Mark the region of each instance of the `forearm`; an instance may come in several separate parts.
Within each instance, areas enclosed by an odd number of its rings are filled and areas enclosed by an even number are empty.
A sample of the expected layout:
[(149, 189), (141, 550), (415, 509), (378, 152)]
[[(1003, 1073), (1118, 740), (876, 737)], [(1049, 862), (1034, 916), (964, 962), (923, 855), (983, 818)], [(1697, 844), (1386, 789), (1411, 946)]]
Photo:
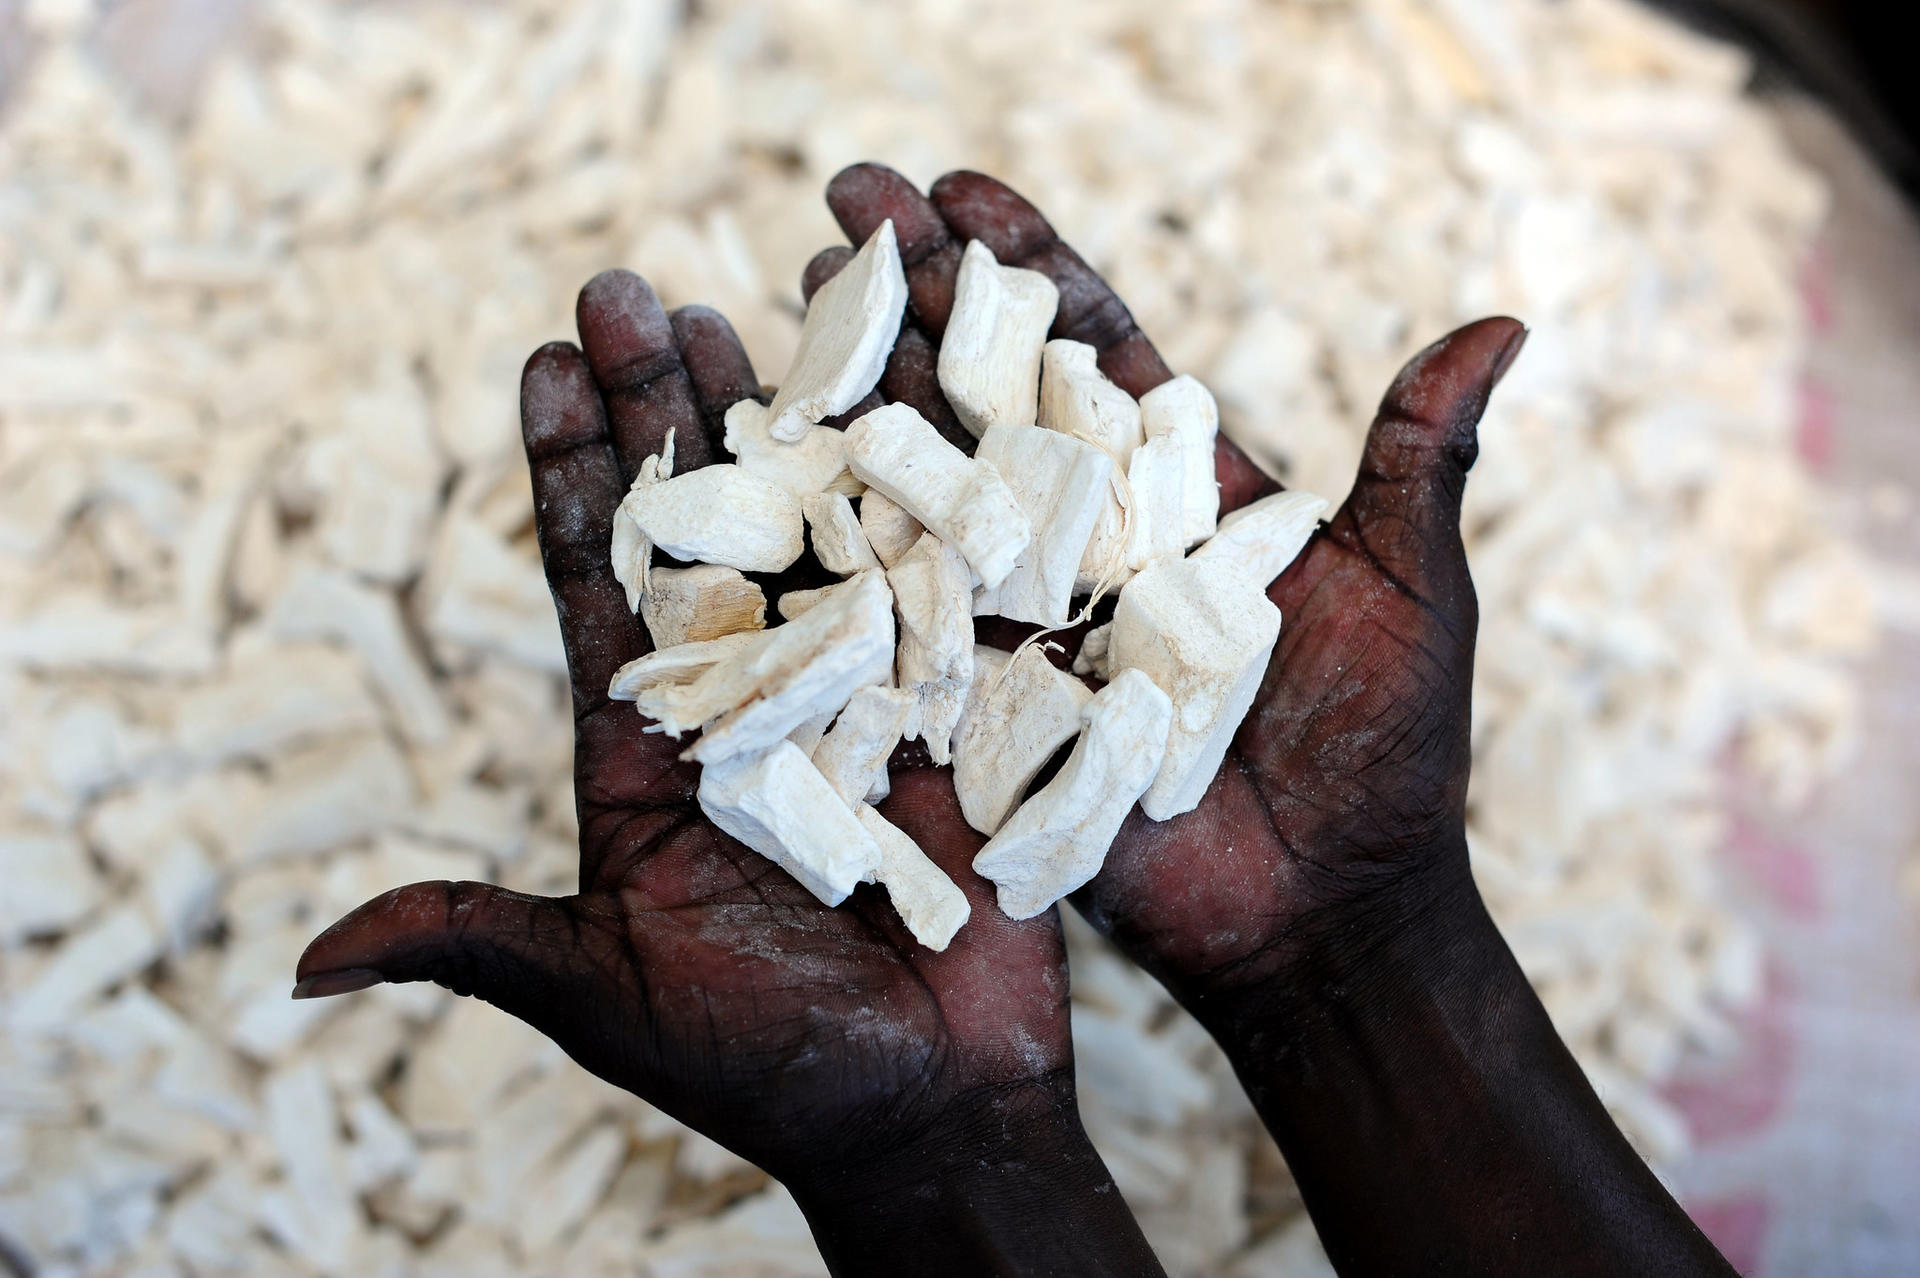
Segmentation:
[(1343, 1273), (1646, 1274), (1731, 1274), (1731, 1270), (1626, 1142), (1560, 1039), (1471, 885), (1462, 856), (1448, 883), (1356, 914), (1340, 939), (1316, 946), (1293, 979), (1207, 1002), (1203, 1016), (1226, 1047), (1253, 1101), (1288, 1159), (1330, 1257)]
[(960, 1106), (952, 1123), (838, 1172), (813, 1170), (786, 1178), (834, 1275), (1161, 1275), (1163, 1271), (1082, 1127), (1069, 1095), (1063, 1103), (1028, 1093), (982, 1093)]

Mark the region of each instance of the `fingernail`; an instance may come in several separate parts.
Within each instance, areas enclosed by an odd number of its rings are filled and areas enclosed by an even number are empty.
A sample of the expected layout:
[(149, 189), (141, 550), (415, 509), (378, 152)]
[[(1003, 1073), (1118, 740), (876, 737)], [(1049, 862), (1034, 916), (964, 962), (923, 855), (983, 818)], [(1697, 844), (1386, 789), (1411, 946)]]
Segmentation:
[(293, 989), (291, 997), (297, 1000), (329, 997), (359, 991), (384, 982), (384, 977), (374, 969), (350, 968), (335, 971), (318, 973), (299, 981)]
[(1490, 382), (1490, 389), (1498, 385), (1517, 359), (1530, 334), (1530, 330), (1523, 326), (1509, 341), (1499, 354)]

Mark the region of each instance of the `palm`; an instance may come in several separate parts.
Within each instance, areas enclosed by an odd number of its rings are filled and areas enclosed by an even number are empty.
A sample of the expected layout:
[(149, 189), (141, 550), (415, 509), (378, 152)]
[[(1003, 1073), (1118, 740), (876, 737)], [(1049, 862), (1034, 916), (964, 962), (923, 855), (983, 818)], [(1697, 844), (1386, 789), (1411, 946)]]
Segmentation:
[[(958, 1091), (1043, 1078), (1066, 1065), (1064, 956), (1055, 919), (1016, 924), (991, 909), (991, 892), (972, 874), (960, 874), (975, 916), (944, 953), (914, 943), (879, 890), (864, 887), (839, 909), (827, 909), (782, 870), (721, 832), (700, 814), (675, 744), (656, 734), (640, 735), (632, 706), (607, 701), (581, 719), (578, 734), (583, 889), (570, 910), (582, 933), (575, 961), (589, 965), (591, 1025), (537, 1023), (564, 1045), (595, 1040), (613, 1048), (608, 1059), (582, 1059), (594, 1072), (649, 1097), (701, 1129), (724, 1133), (729, 1144), (761, 1165), (778, 1168), (800, 1132), (816, 1157), (821, 1139), (870, 1143), (876, 1131), (936, 1114)], [(897, 771), (885, 812), (951, 873), (964, 869), (981, 842), (962, 821), (948, 781), (929, 767)], [(737, 1134), (738, 1096), (762, 1098), (750, 1119)]]
[(1194, 811), (1161, 824), (1133, 814), (1110, 855), (1107, 867), (1079, 902), (1096, 924), (1155, 971), (1202, 993), (1216, 981), (1250, 986), (1280, 970), (1317, 936), (1305, 923), (1318, 911), (1348, 902), (1410, 864), (1429, 836), (1460, 811), (1465, 775), (1465, 691), (1470, 680), (1473, 639), (1470, 592), (1462, 616), (1406, 594), (1362, 545), (1352, 514), (1344, 509), (1268, 591), (1284, 617), (1282, 633), (1258, 697), (1204, 801)]
[[(944, 954), (915, 946), (880, 895), (864, 889), (839, 910), (827, 910), (777, 868), (699, 819), (684, 819), (650, 845), (621, 848), (600, 860), (599, 889), (563, 903), (572, 930), (566, 962), (581, 969), (539, 991), (548, 1005), (527, 1016), (603, 1077), (638, 1092), (777, 1172), (798, 1152), (796, 1136), (818, 1157), (824, 1143), (843, 1143), (850, 1152), (894, 1126), (932, 1118), (961, 1089), (1032, 1079), (1065, 1064), (1062, 958), (1055, 926), (1020, 927), (985, 916), (988, 897), (975, 893), (976, 921)], [(972, 848), (945, 846), (951, 824), (937, 806), (923, 822), (910, 815), (921, 799), (915, 780), (903, 777), (894, 815), (944, 863), (964, 862)], [(1046, 1040), (1040, 1070), (1018, 1036), (1036, 1032)], [(584, 996), (579, 1005), (552, 996), (577, 980)], [(603, 815), (612, 825), (628, 824), (636, 810), (611, 808)]]

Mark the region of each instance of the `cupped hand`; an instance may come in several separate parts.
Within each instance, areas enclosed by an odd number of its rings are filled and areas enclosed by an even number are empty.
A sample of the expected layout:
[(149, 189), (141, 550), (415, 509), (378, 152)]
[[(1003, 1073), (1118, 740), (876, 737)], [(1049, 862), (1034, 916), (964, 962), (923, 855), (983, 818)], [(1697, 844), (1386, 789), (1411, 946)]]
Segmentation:
[[(1459, 528), (1461, 497), (1487, 395), (1517, 354), (1526, 331), (1511, 319), (1486, 319), (1457, 330), (1414, 357), (1388, 390), (1371, 430), (1352, 493), (1268, 591), (1284, 617), (1280, 638), (1256, 701), (1199, 807), (1161, 824), (1132, 813), (1097, 877), (1074, 898), (1088, 918), (1209, 1022), (1241, 993), (1298, 978), (1301, 964), (1333, 947), (1363, 947), (1374, 930), (1396, 928), (1411, 914), (1450, 907), (1467, 890), (1464, 827), (1471, 673), (1477, 613)], [(1041, 271), (1061, 290), (1053, 335), (1091, 344), (1107, 377), (1137, 398), (1172, 375), (1121, 301), (1030, 204), (999, 182), (972, 172), (949, 173), (924, 196), (896, 172), (861, 164), (836, 177), (827, 198), (845, 233), (858, 244), (886, 217), (894, 219), (910, 287), (909, 322), (887, 384), (966, 446), (931, 374), (964, 244), (978, 238), (1004, 263)], [(1216, 454), (1222, 514), (1278, 489), (1224, 435)], [(829, 248), (809, 267), (809, 281), (832, 274), (850, 250)]]
[[(1488, 318), (1460, 329), (1416, 355), (1386, 391), (1350, 494), (1268, 591), (1284, 623), (1254, 704), (1198, 807), (1161, 824), (1132, 813), (1098, 874), (1073, 899), (1086, 916), (1162, 982), (1219, 1040), (1289, 1164), (1330, 1258), (1341, 1273), (1731, 1273), (1619, 1132), (1554, 1029), (1472, 887), (1464, 831), (1476, 603), (1460, 534), (1460, 503), (1486, 399), (1526, 337), (1517, 321)], [(907, 266), (912, 309), (893, 386), (936, 422), (942, 409), (931, 373), (961, 248), (978, 238), (1003, 262), (1046, 272), (1061, 290), (1054, 335), (1093, 344), (1106, 375), (1137, 398), (1170, 375), (1119, 300), (1019, 195), (977, 173), (948, 174), (924, 197), (890, 170), (860, 165), (834, 180), (828, 202), (855, 243), (892, 216)], [(1224, 438), (1215, 453), (1225, 511), (1275, 490)], [(829, 250), (808, 274), (828, 274), (845, 251)]]
[(848, 1186), (869, 1172), (883, 1177), (892, 1157), (930, 1166), (949, 1145), (965, 1157), (968, 1133), (1002, 1124), (1043, 1126), (1073, 1112), (1063, 948), (1056, 914), (1016, 924), (993, 907), (991, 887), (967, 868), (982, 840), (964, 824), (947, 776), (904, 759), (881, 810), (964, 888), (973, 917), (943, 953), (914, 942), (879, 889), (862, 886), (841, 908), (827, 909), (782, 870), (713, 827), (694, 801), (699, 768), (677, 757), (687, 743), (648, 731), (632, 705), (607, 699), (610, 675), (651, 646), (610, 567), (611, 519), (641, 461), (675, 435), (678, 472), (722, 460), (721, 423), (726, 407), (760, 388), (733, 330), (715, 311), (692, 306), (668, 315), (644, 279), (616, 270), (591, 280), (578, 299), (579, 346), (555, 342), (535, 352), (524, 367), (521, 407), (540, 545), (566, 648), (576, 726), (575, 780), (580, 832), (580, 892), (567, 898), (536, 898), (484, 883), (422, 883), (396, 889), (359, 908), (314, 940), (298, 964), (296, 997), (342, 993), (378, 982), (427, 980), (483, 999), (534, 1025), (600, 1078), (635, 1092), (799, 1188), (824, 1177)]

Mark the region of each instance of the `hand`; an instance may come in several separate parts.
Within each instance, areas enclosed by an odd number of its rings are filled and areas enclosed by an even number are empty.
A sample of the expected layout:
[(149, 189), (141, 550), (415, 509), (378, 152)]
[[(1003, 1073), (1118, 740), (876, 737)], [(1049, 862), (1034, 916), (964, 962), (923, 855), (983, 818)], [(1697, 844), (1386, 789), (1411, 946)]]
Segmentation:
[[(1283, 977), (1307, 947), (1343, 933), (1344, 916), (1391, 890), (1416, 903), (1434, 897), (1429, 876), (1441, 860), (1463, 869), (1468, 707), (1476, 614), (1457, 524), (1464, 476), (1475, 455), (1474, 429), (1489, 392), (1518, 351), (1526, 332), (1516, 321), (1495, 318), (1466, 327), (1420, 354), (1392, 388), (1373, 429), (1352, 495), (1268, 592), (1284, 616), (1281, 635), (1261, 692), (1199, 808), (1161, 824), (1134, 813), (1113, 845), (1102, 873), (1075, 899), (1090, 919), (1191, 1005)], [(850, 239), (860, 243), (884, 218), (893, 218), (910, 284), (911, 318), (890, 372), (890, 398), (907, 399), (951, 434), (960, 430), (931, 373), (965, 241), (978, 238), (1003, 262), (1044, 272), (1060, 287), (1060, 310), (1052, 333), (1096, 346), (1103, 372), (1137, 399), (1172, 375), (1120, 301), (1021, 196), (979, 173), (951, 173), (922, 196), (896, 172), (861, 164), (835, 178), (827, 200)], [(1277, 489), (1224, 435), (1216, 448), (1223, 514)], [(809, 285), (830, 276), (851, 250), (830, 248), (808, 268)]]
[(490, 1002), (548, 1034), (586, 1068), (715, 1138), (786, 1182), (808, 1213), (828, 1260), (840, 1271), (920, 1253), (919, 1272), (976, 1272), (1049, 1265), (1086, 1272), (1158, 1271), (1077, 1121), (1070, 1065), (1065, 962), (1057, 914), (1011, 922), (968, 864), (982, 841), (962, 820), (948, 776), (906, 758), (881, 809), (967, 892), (974, 915), (944, 953), (918, 946), (878, 889), (863, 887), (839, 909), (827, 909), (780, 869), (714, 828), (695, 803), (698, 768), (677, 758), (685, 743), (645, 731), (633, 706), (607, 699), (610, 675), (651, 647), (610, 568), (610, 521), (640, 462), (675, 433), (678, 471), (718, 460), (723, 412), (760, 385), (731, 327), (716, 312), (693, 306), (668, 315), (640, 277), (608, 271), (584, 287), (577, 306), (581, 347), (555, 342), (533, 353), (522, 377), (522, 412), (543, 561), (562, 624), (576, 721), (575, 784), (581, 834), (580, 894), (547, 900), (480, 883), (414, 883), (363, 905), (313, 941), (299, 963), (296, 998), (342, 993), (382, 981), (428, 980)]
[[(1345, 1273), (1731, 1273), (1622, 1137), (1556, 1034), (1473, 889), (1464, 832), (1476, 604), (1458, 524), (1481, 411), (1526, 337), (1517, 321), (1491, 318), (1464, 327), (1415, 356), (1385, 394), (1350, 496), (1268, 591), (1285, 620), (1260, 693), (1198, 808), (1159, 825), (1134, 812), (1076, 905), (1129, 955), (1156, 974), (1220, 1041), (1289, 1162), (1330, 1256)], [(1137, 398), (1170, 375), (1123, 305), (1020, 196), (980, 174), (948, 174), (924, 198), (895, 173), (869, 164), (840, 174), (827, 197), (843, 228), (856, 243), (892, 216), (909, 273), (913, 368), (931, 370), (961, 247), (978, 238), (1003, 262), (1045, 272), (1062, 296), (1053, 334), (1095, 345), (1106, 375)], [(1223, 514), (1274, 489), (1224, 437), (1216, 448)], [(930, 376), (916, 372), (891, 390), (937, 422), (943, 406)], [(841, 250), (829, 250), (809, 272), (830, 272)]]

